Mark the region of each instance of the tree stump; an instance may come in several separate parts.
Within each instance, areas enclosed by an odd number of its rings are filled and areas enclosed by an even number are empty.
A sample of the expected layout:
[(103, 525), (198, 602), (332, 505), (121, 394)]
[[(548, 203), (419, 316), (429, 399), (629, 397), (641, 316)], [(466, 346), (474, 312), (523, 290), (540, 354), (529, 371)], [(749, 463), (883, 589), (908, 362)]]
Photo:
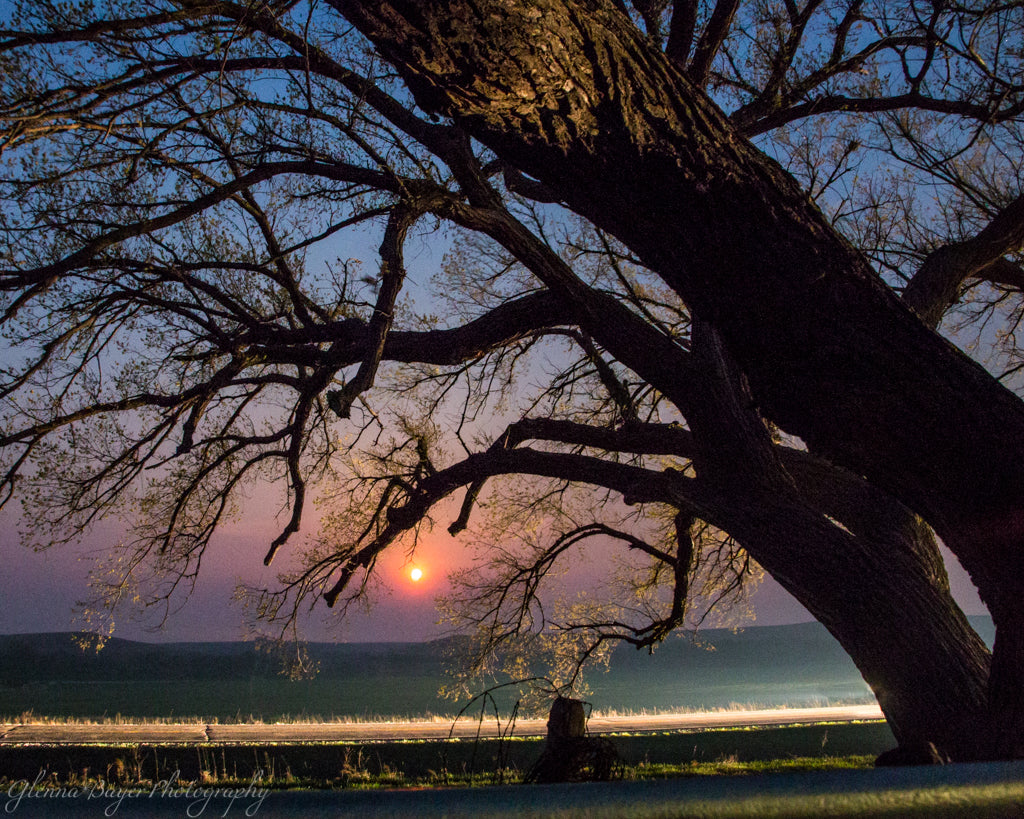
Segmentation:
[(586, 716), (583, 701), (557, 696), (549, 713), (546, 743), (542, 753), (523, 781), (529, 783), (545, 783), (583, 781), (607, 781), (611, 778), (618, 760), (618, 754), (612, 742), (606, 738), (586, 736)]
[(557, 696), (550, 710), (547, 726), (547, 743), (557, 743), (570, 739), (583, 738), (586, 734), (586, 724), (587, 720), (583, 701)]

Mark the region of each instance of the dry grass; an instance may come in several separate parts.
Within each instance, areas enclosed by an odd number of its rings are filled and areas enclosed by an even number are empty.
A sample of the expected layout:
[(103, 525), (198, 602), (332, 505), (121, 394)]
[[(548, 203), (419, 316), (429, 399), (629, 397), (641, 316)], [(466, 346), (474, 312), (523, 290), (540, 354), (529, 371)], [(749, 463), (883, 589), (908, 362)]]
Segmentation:
[[(260, 716), (240, 714), (230, 719), (192, 715), (146, 717), (124, 716), (120, 714), (91, 718), (64, 716), (36, 715), (33, 711), (27, 711), (15, 716), (5, 715), (0, 716), (0, 724), (17, 725), (224, 725), (246, 724), (250, 725), (283, 724), (305, 725), (320, 724), (393, 724), (450, 723), (456, 720), (456, 715), (426, 714), (414, 719), (384, 715), (368, 715), (357, 717), (348, 715), (323, 717), (319, 715), (302, 715), (269, 721)], [(470, 719), (463, 715), (462, 720)]]
[[(147, 717), (124, 716), (120, 714), (91, 718), (42, 715), (29, 710), (14, 716), (0, 715), (0, 724), (37, 725), (225, 725), (248, 724), (256, 725), (275, 724), (280, 725), (349, 724), (449, 724), (458, 720), (471, 722), (478, 720), (478, 715), (433, 714), (429, 713), (414, 718), (382, 714), (374, 714), (357, 716), (345, 715), (320, 716), (316, 714), (289, 716), (269, 721), (260, 716), (240, 713), (229, 719), (191, 715)], [(788, 711), (798, 707), (772, 706), (755, 703), (732, 703), (726, 707), (690, 709), (593, 709), (590, 718), (636, 717), (734, 713), (765, 710)], [(852, 701), (825, 701), (801, 708), (869, 704), (866, 700)], [(529, 719), (543, 719), (543, 716), (520, 716), (519, 722)], [(493, 722), (493, 717), (488, 717), (484, 722)]]

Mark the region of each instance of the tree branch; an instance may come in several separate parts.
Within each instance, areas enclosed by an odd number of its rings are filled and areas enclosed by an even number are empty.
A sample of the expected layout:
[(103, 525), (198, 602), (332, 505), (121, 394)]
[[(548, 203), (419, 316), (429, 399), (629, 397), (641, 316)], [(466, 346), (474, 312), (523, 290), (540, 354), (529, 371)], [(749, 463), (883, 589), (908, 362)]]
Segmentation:
[(377, 189), (398, 192), (399, 188), (393, 177), (387, 174), (352, 165), (297, 161), (267, 163), (259, 166), (248, 173), (223, 184), (189, 203), (159, 216), (115, 229), (94, 238), (86, 243), (78, 250), (56, 262), (29, 270), (0, 270), (0, 290), (12, 291), (25, 288), (7, 309), (1, 321), (8, 321), (30, 300), (38, 296), (63, 276), (88, 263), (105, 249), (132, 238), (152, 233), (184, 221), (252, 186), (279, 175), (290, 174), (306, 174), (339, 181), (371, 186)]
[(406, 233), (421, 213), (420, 209), (401, 202), (392, 210), (380, 249), (381, 262), (379, 291), (373, 315), (367, 327), (367, 342), (365, 355), (355, 376), (342, 390), (327, 392), (327, 402), (333, 412), (340, 418), (348, 418), (353, 403), (359, 395), (371, 386), (384, 353), (387, 338), (394, 320), (394, 309), (406, 276), (403, 252)]
[(685, 70), (696, 33), (698, 6), (698, 0), (675, 0), (673, 7), (665, 53), (681, 70)]
[(459, 463), (423, 478), (416, 486), (411, 488), (404, 504), (389, 506), (386, 514), (387, 524), (384, 531), (342, 564), (340, 579), (323, 595), (328, 606), (332, 606), (358, 569), (368, 567), (378, 554), (421, 520), (433, 505), (461, 487), (504, 474), (534, 475), (602, 486), (622, 494), (626, 503), (677, 502), (681, 496), (688, 496), (697, 485), (673, 470), (658, 472), (622, 464), (617, 464), (587, 456), (542, 452), (529, 449), (493, 446), (484, 452), (472, 454)]
[(694, 54), (687, 67), (687, 74), (696, 86), (702, 87), (706, 85), (713, 61), (728, 34), (740, 0), (717, 0), (711, 16), (694, 50)]
[(931, 327), (937, 327), (946, 311), (957, 300), (961, 284), (970, 277), (1019, 287), (1024, 282), (1020, 267), (1002, 258), (1005, 254), (1024, 249), (1024, 193), (1003, 208), (972, 238), (938, 248), (930, 253), (904, 289), (902, 299)]

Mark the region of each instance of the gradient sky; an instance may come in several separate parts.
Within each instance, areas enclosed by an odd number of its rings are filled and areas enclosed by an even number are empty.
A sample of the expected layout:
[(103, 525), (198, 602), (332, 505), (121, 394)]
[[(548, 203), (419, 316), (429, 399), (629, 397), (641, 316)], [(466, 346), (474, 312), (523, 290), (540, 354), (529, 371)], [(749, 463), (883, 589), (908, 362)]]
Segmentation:
[[(85, 595), (89, 554), (101, 549), (117, 532), (99, 532), (79, 547), (59, 547), (37, 554), (21, 545), (11, 513), (0, 516), (0, 559), (5, 570), (0, 575), (0, 633), (22, 633), (72, 630), (75, 626), (74, 604)], [(440, 525), (436, 534), (427, 537), (414, 562), (424, 570), (424, 578), (416, 584), (407, 577), (411, 564), (399, 548), (384, 556), (378, 566), (390, 589), (369, 614), (353, 614), (341, 627), (326, 628), (319, 615), (305, 623), (305, 636), (310, 640), (375, 641), (423, 641), (442, 635), (433, 598), (446, 587), (446, 571), (468, 561), (464, 546), (448, 536)], [(216, 540), (204, 563), (204, 571), (191, 599), (157, 631), (141, 623), (118, 621), (115, 636), (148, 641), (235, 640), (245, 638), (242, 610), (230, 600), (237, 581), (258, 582), (272, 576), (276, 569), (265, 569), (261, 562), (269, 538), (244, 533), (237, 524)], [(812, 620), (804, 608), (769, 578), (753, 597), (757, 624), (774, 625)], [(954, 593), (968, 615), (985, 612), (963, 570), (955, 562), (949, 566)], [(602, 571), (599, 555), (590, 570), (591, 574)], [(319, 602), (317, 612), (326, 613), (327, 609)]]
[[(280, 511), (280, 498), (249, 503), (241, 520), (219, 533), (204, 560), (203, 570), (193, 597), (157, 630), (150, 624), (118, 621), (115, 636), (150, 641), (237, 640), (245, 637), (243, 611), (230, 599), (239, 580), (255, 585), (271, 582), (281, 567), (263, 568), (265, 550), (284, 524), (273, 515)], [(433, 599), (446, 588), (446, 572), (469, 564), (464, 544), (447, 536), (442, 513), (436, 532), (426, 538), (415, 558), (425, 575), (418, 584), (407, 578), (411, 565), (401, 548), (391, 548), (378, 563), (380, 574), (390, 588), (369, 614), (355, 613), (339, 626), (321, 601), (304, 627), (305, 637), (314, 640), (375, 641), (425, 641), (444, 634)], [(0, 512), (0, 625), (0, 634), (73, 630), (76, 626), (75, 603), (85, 596), (90, 554), (103, 551), (119, 534), (116, 529), (99, 530), (77, 548), (60, 547), (36, 554), (20, 544), (15, 513)], [(411, 235), (406, 250), (409, 290), (419, 304), (430, 305), (428, 285), (448, 246), (444, 237), (426, 233)], [(810, 621), (810, 613), (768, 577), (753, 598), (757, 624), (771, 625)], [(944, 551), (955, 596), (968, 615), (986, 612), (966, 574), (948, 553)], [(376, 249), (368, 234), (351, 237), (340, 255), (376, 259)], [(601, 576), (605, 557), (598, 553), (583, 572), (592, 578)], [(323, 624), (324, 615), (334, 622), (333, 628)], [(310, 505), (308, 519), (317, 513)], [(286, 560), (287, 544), (281, 553)]]

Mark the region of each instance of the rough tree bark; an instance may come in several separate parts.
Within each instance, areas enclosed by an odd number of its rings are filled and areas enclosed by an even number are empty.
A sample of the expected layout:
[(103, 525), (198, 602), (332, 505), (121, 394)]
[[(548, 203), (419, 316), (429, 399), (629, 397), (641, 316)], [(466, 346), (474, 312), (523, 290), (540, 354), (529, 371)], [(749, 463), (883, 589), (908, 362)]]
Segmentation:
[(932, 332), (880, 282), (865, 258), (839, 237), (792, 179), (733, 130), (716, 106), (639, 33), (611, 0), (374, 0), (330, 0), (398, 69), (422, 107), (453, 116), (471, 135), (561, 196), (568, 205), (626, 244), (717, 329), (745, 376), (761, 412), (814, 448), (892, 493), (929, 522), (967, 568), (998, 625), (990, 685), (991, 717), (1002, 738), (990, 753), (1008, 757), (1024, 753), (1024, 573), (1024, 460), (1024, 405), (983, 370)]
[(707, 399), (688, 416), (698, 445), (695, 461), (700, 478), (715, 486), (730, 514), (730, 530), (757, 560), (825, 626), (849, 654), (872, 689), (905, 756), (917, 757), (931, 745), (950, 760), (971, 760), (985, 754), (986, 687), (989, 671), (989, 653), (951, 596), (945, 570), (930, 529), (889, 496), (862, 480), (810, 456), (788, 457), (772, 443), (762, 420), (751, 408), (745, 380), (734, 366), (717, 333), (703, 322), (695, 322), (692, 354), (702, 362), (695, 370)]
[(984, 723), (990, 655), (951, 596), (945, 567), (930, 528), (890, 496), (856, 476), (804, 451), (773, 445), (760, 418), (750, 408), (742, 378), (727, 379), (716, 360), (698, 347), (694, 353), (704, 363), (693, 367), (704, 400), (688, 412), (695, 432), (671, 426), (631, 423), (614, 430), (548, 419), (533, 419), (515, 424), (507, 433), (509, 447), (531, 440), (557, 441), (578, 446), (647, 455), (669, 455), (693, 461), (699, 468), (697, 479), (673, 481), (674, 497), (661, 497), (737, 535), (753, 557), (830, 630), (851, 657), (878, 698), (906, 758), (918, 758), (931, 743), (948, 759), (969, 760), (984, 754)]
[[(560, 258), (500, 210), (490, 209), (485, 214), (464, 212), (452, 216), (499, 241), (549, 286), (563, 291), (565, 319), (571, 316), (594, 334), (611, 354), (671, 400), (689, 420), (705, 418), (700, 448), (691, 433), (628, 423), (601, 440), (596, 429), (541, 421), (520, 425), (517, 434), (554, 440), (619, 450), (633, 441), (647, 454), (673, 454), (693, 460), (703, 450), (702, 482), (714, 482), (717, 501), (701, 511), (727, 532), (744, 532), (742, 543), (760, 564), (778, 576), (783, 585), (837, 637), (875, 692), (903, 749), (913, 758), (931, 743), (952, 759), (970, 759), (980, 755), (990, 655), (950, 595), (945, 569), (931, 530), (904, 506), (868, 482), (813, 455), (771, 445), (760, 417), (752, 410), (745, 384), (727, 382), (724, 376), (704, 384), (717, 366), (717, 359), (687, 354), (618, 304), (580, 284)], [(757, 510), (745, 482), (751, 464), (767, 458), (775, 465)], [(820, 540), (823, 515), (839, 520), (850, 532), (849, 538), (827, 525), (827, 539)], [(774, 517), (759, 531), (751, 513), (763, 515), (770, 509)], [(782, 504), (782, 498), (793, 493), (793, 482), (801, 497)]]

